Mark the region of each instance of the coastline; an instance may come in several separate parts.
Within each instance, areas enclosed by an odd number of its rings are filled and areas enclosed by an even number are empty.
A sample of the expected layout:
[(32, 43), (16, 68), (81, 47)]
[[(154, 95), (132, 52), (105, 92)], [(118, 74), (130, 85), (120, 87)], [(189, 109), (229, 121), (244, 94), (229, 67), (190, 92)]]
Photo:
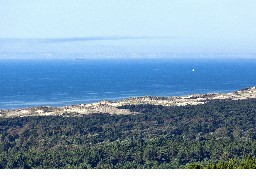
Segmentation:
[(148, 104), (152, 105), (173, 106), (178, 106), (197, 105), (204, 104), (212, 100), (238, 100), (251, 99), (256, 98), (256, 87), (251, 87), (228, 93), (215, 93), (199, 94), (195, 94), (183, 96), (175, 96), (165, 97), (153, 96), (135, 97), (131, 97), (126, 99), (115, 101), (102, 101), (94, 103), (74, 105), (59, 107), (43, 106), (27, 108), (22, 108), (11, 110), (0, 110), (0, 118), (13, 118), (17, 117), (38, 116), (63, 116), (67, 117), (74, 116), (79, 116), (98, 113), (105, 113), (113, 115), (122, 115), (135, 114), (137, 113), (128, 111), (130, 110), (118, 108), (125, 105), (135, 105)]

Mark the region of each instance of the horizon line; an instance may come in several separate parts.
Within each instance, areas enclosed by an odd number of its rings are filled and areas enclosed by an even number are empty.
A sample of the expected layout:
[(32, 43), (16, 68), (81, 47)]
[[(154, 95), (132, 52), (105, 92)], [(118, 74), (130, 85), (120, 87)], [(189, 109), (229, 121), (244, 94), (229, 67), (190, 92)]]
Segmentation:
[[(110, 40), (128, 40), (153, 39), (184, 39), (185, 37), (164, 36), (83, 36), (79, 37), (53, 37), (47, 38), (31, 38), (33, 37), (25, 38), (20, 37), (8, 38), (10, 37), (6, 38), (0, 37), (0, 41), (35, 41), (50, 42), (66, 42), (85, 41), (91, 41)], [(189, 37), (185, 38), (187, 39)], [(190, 40), (191, 38), (191, 37), (189, 38)]]

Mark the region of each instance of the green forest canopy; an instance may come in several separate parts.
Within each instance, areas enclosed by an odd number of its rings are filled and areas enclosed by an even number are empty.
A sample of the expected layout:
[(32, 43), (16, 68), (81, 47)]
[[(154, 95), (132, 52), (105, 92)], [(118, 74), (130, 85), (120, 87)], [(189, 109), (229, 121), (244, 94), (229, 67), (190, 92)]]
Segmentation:
[(120, 107), (141, 113), (134, 115), (120, 115), (98, 114), (86, 115), (82, 117), (66, 117), (58, 116), (36, 117), (4, 118), (0, 119), (0, 168), (226, 168), (256, 168), (256, 99), (248, 100), (220, 100), (212, 101), (206, 104), (194, 106), (170, 107), (147, 105), (133, 105)]

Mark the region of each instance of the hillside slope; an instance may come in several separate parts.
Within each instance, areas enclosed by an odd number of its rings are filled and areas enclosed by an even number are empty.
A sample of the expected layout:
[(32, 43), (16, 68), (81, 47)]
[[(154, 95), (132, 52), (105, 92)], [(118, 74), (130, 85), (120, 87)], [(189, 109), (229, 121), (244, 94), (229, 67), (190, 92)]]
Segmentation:
[(125, 115), (95, 114), (84, 115), (80, 117), (46, 116), (16, 117), (14, 118), (0, 118), (0, 168), (205, 168), (255, 168), (256, 146), (256, 99), (249, 99), (247, 100), (214, 100), (204, 104), (195, 106), (175, 106), (171, 107), (158, 105), (126, 105), (118, 108), (138, 113)]

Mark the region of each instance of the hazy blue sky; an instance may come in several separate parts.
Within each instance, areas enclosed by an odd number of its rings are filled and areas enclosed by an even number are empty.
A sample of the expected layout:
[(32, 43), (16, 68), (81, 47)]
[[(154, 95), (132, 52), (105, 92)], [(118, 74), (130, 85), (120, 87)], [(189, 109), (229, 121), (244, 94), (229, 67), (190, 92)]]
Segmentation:
[[(214, 50), (218, 49), (243, 52), (254, 52), (256, 45), (256, 0), (0, 0), (0, 38), (50, 38), (73, 37), (110, 36), (133, 36), (168, 37), (176, 39), (177, 48), (182, 47), (184, 49), (188, 48), (192, 49), (196, 47)], [(177, 40), (180, 40), (178, 44)]]

